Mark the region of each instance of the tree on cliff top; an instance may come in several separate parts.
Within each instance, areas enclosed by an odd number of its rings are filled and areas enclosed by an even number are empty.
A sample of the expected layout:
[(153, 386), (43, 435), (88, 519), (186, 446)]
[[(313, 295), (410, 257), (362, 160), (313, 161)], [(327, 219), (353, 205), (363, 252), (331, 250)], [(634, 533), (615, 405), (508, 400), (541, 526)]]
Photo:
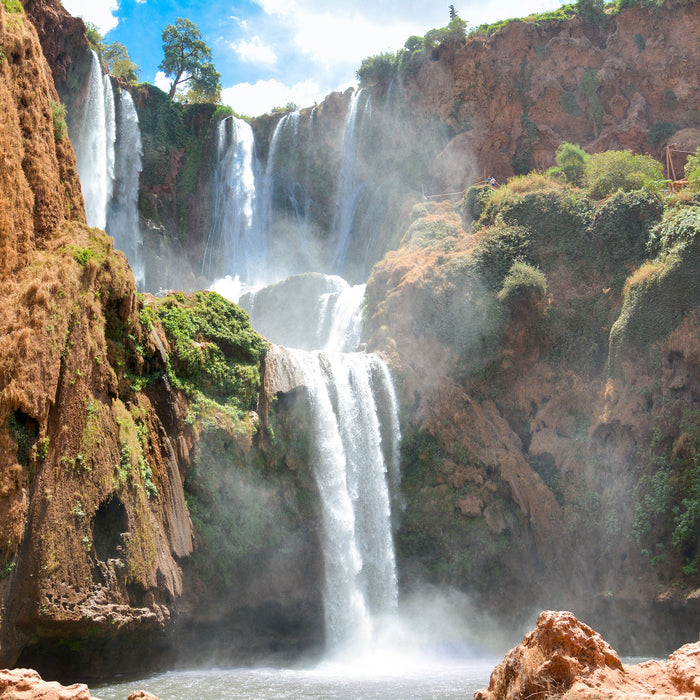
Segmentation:
[(212, 101), (216, 101), (221, 89), (220, 76), (211, 61), (211, 50), (204, 41), (201, 34), (195, 24), (188, 19), (178, 18), (174, 25), (170, 24), (164, 30), (162, 34), (163, 48), (165, 56), (159, 67), (167, 76), (172, 78), (170, 97), (173, 98), (179, 86), (186, 84), (200, 95), (204, 94), (210, 96)]

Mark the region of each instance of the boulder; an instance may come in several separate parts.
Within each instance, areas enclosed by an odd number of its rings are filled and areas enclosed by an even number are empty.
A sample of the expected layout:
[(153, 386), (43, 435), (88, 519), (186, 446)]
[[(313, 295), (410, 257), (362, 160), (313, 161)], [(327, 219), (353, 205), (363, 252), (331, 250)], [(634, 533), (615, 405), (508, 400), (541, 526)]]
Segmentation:
[(36, 671), (29, 669), (15, 669), (11, 670), (0, 670), (0, 697), (10, 700), (91, 700), (92, 697), (87, 686), (83, 684), (75, 684), (66, 687), (54, 681), (44, 681)]

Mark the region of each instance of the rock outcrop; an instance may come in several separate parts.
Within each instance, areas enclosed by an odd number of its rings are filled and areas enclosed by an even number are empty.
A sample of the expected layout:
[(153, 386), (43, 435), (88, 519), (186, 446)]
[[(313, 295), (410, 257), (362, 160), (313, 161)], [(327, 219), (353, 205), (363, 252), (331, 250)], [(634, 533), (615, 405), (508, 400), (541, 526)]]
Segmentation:
[(700, 643), (687, 644), (671, 654), (666, 662), (653, 660), (634, 665), (624, 666), (616, 653), (601, 636), (569, 612), (544, 611), (538, 616), (536, 628), (527, 634), (520, 645), (509, 651), (504, 660), (492, 672), (488, 689), (475, 692), (475, 700), (523, 700), (534, 697), (543, 699), (565, 697), (574, 700), (592, 700), (596, 698), (609, 698), (614, 700), (656, 698), (694, 698), (700, 696)]
[(53, 681), (44, 681), (37, 672), (30, 669), (19, 668), (11, 670), (0, 670), (0, 696), (14, 700), (91, 700), (92, 697), (87, 686), (82, 684), (76, 684), (65, 686)]

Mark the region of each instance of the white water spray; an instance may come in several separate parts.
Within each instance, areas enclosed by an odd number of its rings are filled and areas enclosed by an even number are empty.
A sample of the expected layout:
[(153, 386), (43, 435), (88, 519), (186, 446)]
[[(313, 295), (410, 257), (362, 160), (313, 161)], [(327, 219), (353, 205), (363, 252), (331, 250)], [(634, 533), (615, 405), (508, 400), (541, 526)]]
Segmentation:
[(142, 145), (137, 113), (131, 96), (128, 91), (122, 89), (120, 95), (117, 141), (116, 166), (114, 173), (114, 195), (109, 205), (106, 230), (114, 239), (114, 247), (125, 253), (133, 270), (137, 286), (143, 287), (145, 280), (145, 269), (142, 251), (142, 236), (140, 226), (138, 207), (139, 179), (142, 168)]
[(104, 229), (106, 225), (107, 207), (112, 194), (115, 158), (114, 98), (110, 78), (103, 75), (97, 54), (93, 51), (91, 67), (83, 100), (80, 122), (75, 135), (70, 135), (75, 147), (78, 172), (85, 202), (88, 225)]
[(334, 243), (332, 266), (334, 272), (342, 274), (353, 231), (353, 226), (360, 196), (363, 188), (361, 180), (357, 177), (356, 168), (357, 142), (362, 120), (361, 109), (363, 90), (359, 89), (354, 92), (351, 99), (345, 126), (342, 160), (338, 178), (334, 218), (331, 230), (332, 239)]
[(216, 137), (217, 165), (212, 186), (213, 192), (212, 219), (203, 261), (203, 272), (212, 276), (237, 275), (247, 283), (265, 280), (267, 264), (267, 247), (264, 227), (258, 226), (255, 215), (256, 199), (256, 175), (257, 165), (254, 152), (254, 138), (252, 130), (248, 123), (235, 117), (229, 117), (218, 123)]

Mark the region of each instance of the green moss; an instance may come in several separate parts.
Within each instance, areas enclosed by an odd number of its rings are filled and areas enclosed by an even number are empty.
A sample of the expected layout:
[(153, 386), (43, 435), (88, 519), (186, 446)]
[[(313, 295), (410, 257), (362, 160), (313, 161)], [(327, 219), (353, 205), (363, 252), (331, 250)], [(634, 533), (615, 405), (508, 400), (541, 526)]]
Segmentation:
[[(698, 304), (700, 299), (700, 220), (695, 213), (689, 215), (680, 209), (665, 219), (658, 237), (659, 245), (667, 246), (674, 240), (679, 241), (669, 250), (663, 250), (655, 260), (643, 266), (633, 275), (628, 284), (621, 313), (610, 332), (609, 370), (612, 374), (619, 369), (620, 364), (631, 351), (646, 352), (652, 344), (667, 337)], [(674, 219), (684, 218), (684, 223), (675, 225)], [(675, 236), (670, 232), (676, 230)]]
[(66, 107), (62, 104), (51, 99), (50, 104), (52, 115), (54, 130), (54, 134), (55, 140), (59, 141), (64, 139), (67, 133), (67, 127), (65, 119), (66, 115)]
[(256, 400), (259, 383), (259, 373), (258, 366), (266, 350), (266, 342), (252, 329), (246, 312), (214, 292), (199, 292), (188, 298), (181, 294), (168, 297), (158, 303), (157, 310), (159, 317), (174, 348), (170, 361), (172, 378), (176, 383), (193, 392), (201, 392), (207, 397), (242, 410), (252, 408)]
[(22, 3), (18, 0), (2, 0), (2, 3), (5, 10), (11, 13), (23, 13), (23, 8)]
[(38, 430), (35, 421), (19, 410), (11, 413), (6, 420), (6, 425), (9, 432), (16, 445), (16, 459), (22, 466), (27, 467), (31, 465), (33, 449), (38, 437)]

